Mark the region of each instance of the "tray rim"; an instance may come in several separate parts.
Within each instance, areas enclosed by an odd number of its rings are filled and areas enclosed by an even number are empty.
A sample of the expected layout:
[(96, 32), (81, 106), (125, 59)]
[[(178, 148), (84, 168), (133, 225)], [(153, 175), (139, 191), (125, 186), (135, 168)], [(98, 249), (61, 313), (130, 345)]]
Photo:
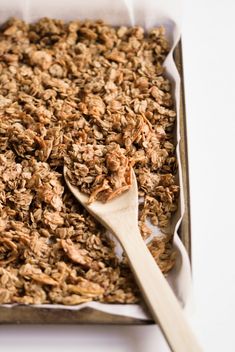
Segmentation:
[(192, 269), (192, 257), (191, 234), (191, 220), (190, 197), (190, 186), (189, 173), (188, 150), (187, 125), (186, 113), (185, 96), (184, 76), (183, 63), (183, 58), (182, 41), (181, 39), (175, 49), (174, 54), (175, 63), (180, 75), (181, 80), (180, 91), (180, 129), (181, 133), (180, 146), (180, 155), (182, 167), (182, 173), (184, 196), (185, 210), (179, 229), (179, 235), (185, 247), (190, 259), (191, 267)]

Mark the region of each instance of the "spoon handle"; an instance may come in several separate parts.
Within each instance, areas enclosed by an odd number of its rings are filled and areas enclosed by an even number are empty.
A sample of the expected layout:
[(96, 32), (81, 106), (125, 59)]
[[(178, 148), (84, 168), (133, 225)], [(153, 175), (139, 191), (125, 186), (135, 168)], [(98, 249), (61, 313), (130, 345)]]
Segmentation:
[(121, 242), (129, 260), (130, 265), (143, 295), (146, 303), (154, 319), (159, 325), (170, 347), (173, 352), (197, 352), (202, 351), (190, 327), (187, 322), (183, 312), (173, 292), (145, 244), (139, 232), (139, 228), (134, 230), (139, 234), (131, 233), (124, 238), (121, 225), (117, 231), (117, 235)]

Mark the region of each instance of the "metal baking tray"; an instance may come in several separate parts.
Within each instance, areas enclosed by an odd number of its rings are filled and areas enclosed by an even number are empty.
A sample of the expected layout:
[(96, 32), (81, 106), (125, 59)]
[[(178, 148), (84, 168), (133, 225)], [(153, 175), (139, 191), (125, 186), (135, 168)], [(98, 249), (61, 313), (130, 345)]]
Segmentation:
[[(37, 308), (32, 305), (16, 305), (9, 309), (9, 308), (2, 306), (0, 308), (0, 324), (15, 324), (19, 323), (26, 324), (103, 324), (140, 325), (153, 324), (153, 320), (147, 320), (145, 321), (123, 316), (114, 315), (88, 308), (77, 310), (41, 308)], [(181, 132), (180, 151), (182, 167), (183, 187), (185, 202), (185, 211), (179, 230), (179, 235), (187, 251), (190, 259), (191, 257), (191, 238), (190, 215), (190, 203), (189, 184), (188, 163), (187, 140), (187, 135), (184, 92), (183, 64), (182, 55), (182, 44), (181, 40), (175, 49), (174, 56), (177, 67), (181, 77), (180, 117), (180, 128)]]

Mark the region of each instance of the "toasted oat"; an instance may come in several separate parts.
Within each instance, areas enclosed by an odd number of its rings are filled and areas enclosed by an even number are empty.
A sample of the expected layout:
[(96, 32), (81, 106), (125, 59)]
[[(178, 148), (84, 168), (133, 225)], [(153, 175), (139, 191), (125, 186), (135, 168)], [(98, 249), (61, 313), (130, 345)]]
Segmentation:
[[(0, 28), (0, 270), (0, 303), (22, 303), (27, 304), (56, 303), (73, 305), (94, 300), (105, 302), (133, 303), (139, 301), (139, 293), (126, 259), (117, 259), (114, 243), (106, 236), (106, 230), (82, 208), (68, 191), (63, 180), (63, 165), (67, 164), (70, 181), (89, 195), (90, 202), (96, 200), (107, 201), (128, 189), (131, 184), (131, 168), (133, 167), (137, 178), (141, 202), (139, 208), (139, 225), (143, 238), (149, 237), (152, 231), (147, 224), (147, 220), (165, 231), (170, 222), (172, 214), (176, 211), (179, 188), (175, 180), (176, 163), (173, 133), (175, 114), (170, 82), (164, 75), (163, 62), (169, 50), (163, 28), (157, 28), (145, 33), (142, 27), (112, 27), (100, 21), (73, 21), (66, 24), (62, 21), (45, 18), (33, 24), (28, 24), (18, 19), (12, 18)], [(149, 243), (149, 248), (163, 272), (167, 273), (174, 266), (175, 256), (172, 246), (172, 235), (165, 234)]]

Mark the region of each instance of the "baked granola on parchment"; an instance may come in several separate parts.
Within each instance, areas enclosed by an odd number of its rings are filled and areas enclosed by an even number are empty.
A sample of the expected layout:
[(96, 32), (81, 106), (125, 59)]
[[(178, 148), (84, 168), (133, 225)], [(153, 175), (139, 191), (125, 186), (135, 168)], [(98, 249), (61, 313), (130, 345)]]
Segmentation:
[(176, 211), (179, 188), (175, 180), (176, 162), (173, 132), (176, 114), (171, 93), (171, 85), (164, 73), (163, 62), (170, 48), (164, 36), (164, 28), (157, 28), (145, 33), (142, 27), (112, 27), (100, 21), (75, 21), (66, 23), (62, 21), (44, 18), (30, 25), (14, 17), (1, 27), (0, 34), (0, 303), (23, 303), (28, 304), (57, 303), (72, 305), (93, 300), (116, 303), (133, 303), (139, 301), (139, 293), (125, 257), (117, 258), (114, 242), (106, 235), (106, 230), (81, 207), (66, 187), (63, 177), (63, 164), (68, 167), (70, 181), (88, 195), (90, 202), (95, 200), (108, 201), (130, 187), (131, 182), (130, 171), (133, 166), (137, 178), (141, 202), (139, 206), (139, 227), (145, 240), (151, 235), (152, 229), (147, 221), (161, 229), (162, 235), (154, 238), (148, 245), (151, 252), (164, 274), (174, 266), (175, 253), (172, 247), (172, 234), (167, 231), (172, 214)]

